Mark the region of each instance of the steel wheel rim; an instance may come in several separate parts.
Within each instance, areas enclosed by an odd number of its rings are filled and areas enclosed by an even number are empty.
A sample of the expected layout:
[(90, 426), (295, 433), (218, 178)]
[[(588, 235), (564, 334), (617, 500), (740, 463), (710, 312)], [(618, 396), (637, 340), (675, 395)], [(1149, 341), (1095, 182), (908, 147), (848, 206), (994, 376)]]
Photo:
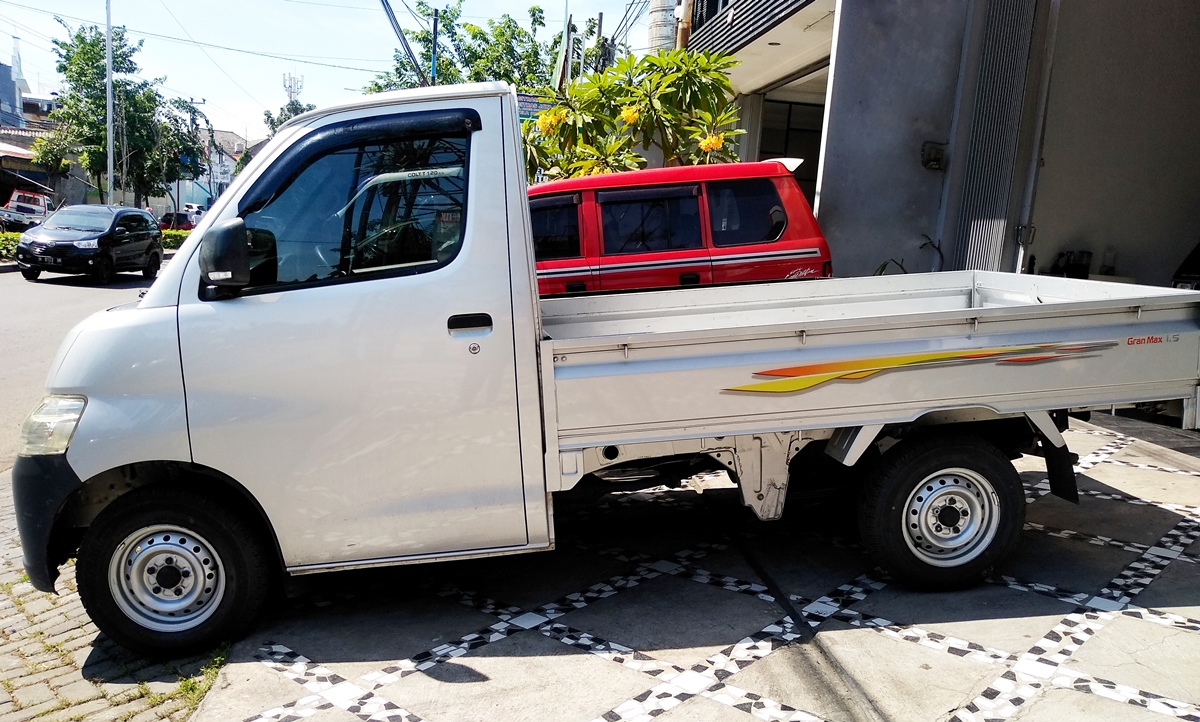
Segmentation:
[(115, 550), (109, 564), (109, 588), (115, 602), (128, 617), (142, 627), (159, 632), (181, 632), (195, 628), (212, 616), (223, 598), (225, 583), (221, 559), (209, 542), (190, 530), (174, 525), (153, 525), (138, 530), (127, 536)]
[(903, 524), (905, 542), (912, 553), (922, 562), (937, 567), (961, 566), (977, 558), (988, 548), (998, 529), (1000, 509), (999, 497), (988, 480), (976, 471), (962, 468), (947, 468), (929, 475), (911, 492), (903, 509)]

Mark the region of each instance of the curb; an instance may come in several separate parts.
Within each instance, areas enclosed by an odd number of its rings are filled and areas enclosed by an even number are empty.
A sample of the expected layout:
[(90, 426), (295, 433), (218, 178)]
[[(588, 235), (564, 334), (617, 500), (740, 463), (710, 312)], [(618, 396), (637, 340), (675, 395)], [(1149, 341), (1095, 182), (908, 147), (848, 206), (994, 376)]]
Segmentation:
[[(5, 261), (0, 263), (0, 274), (7, 273), (16, 272), (20, 270), (15, 261)], [(175, 255), (176, 249), (169, 249), (164, 251), (163, 259), (164, 263), (169, 260)]]

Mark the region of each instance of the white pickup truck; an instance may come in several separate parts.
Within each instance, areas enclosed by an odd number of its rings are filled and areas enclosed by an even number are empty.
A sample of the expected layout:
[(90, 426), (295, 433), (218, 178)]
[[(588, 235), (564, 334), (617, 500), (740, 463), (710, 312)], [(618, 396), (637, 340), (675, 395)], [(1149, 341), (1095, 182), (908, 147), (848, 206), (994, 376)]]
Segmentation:
[(725, 470), (759, 519), (780, 518), (788, 489), (825, 484), (832, 459), (860, 478), (860, 532), (880, 564), (909, 585), (943, 587), (973, 583), (1012, 549), (1023, 523), (1023, 490), (1010, 460), (1027, 451), (1045, 455), (1054, 492), (1072, 499), (1075, 481), (1062, 435), (1067, 410), (1147, 400), (1184, 399), (1190, 426), (1195, 426), (1200, 355), (1200, 292), (970, 271), (538, 299), (516, 97), (508, 86), (484, 83), (374, 95), (293, 118), (225, 193), (141, 301), (93, 315), (70, 332), (50, 370), (44, 399), (25, 423), (13, 480), (26, 571), (37, 589), (52, 591), (60, 564), (77, 555), (77, 587), (97, 626), (123, 645), (154, 654), (194, 649), (243, 632), (262, 608), (274, 576), (553, 549), (552, 494), (577, 486), (677, 483), (667, 470)]

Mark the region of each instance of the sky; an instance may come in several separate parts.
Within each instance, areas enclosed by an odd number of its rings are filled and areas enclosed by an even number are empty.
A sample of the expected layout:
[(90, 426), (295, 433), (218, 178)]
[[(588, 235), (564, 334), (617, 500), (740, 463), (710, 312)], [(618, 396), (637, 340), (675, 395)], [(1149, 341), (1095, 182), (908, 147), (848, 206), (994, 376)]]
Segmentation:
[[(253, 141), (267, 136), (262, 111), (276, 113), (287, 101), (282, 78), (287, 74), (304, 79), (299, 101), (322, 106), (355, 96), (376, 74), (390, 69), (397, 41), (378, 0), (112, 0), (112, 25), (125, 25), (132, 40), (144, 39), (143, 49), (135, 57), (142, 79), (164, 78), (160, 91), (168, 97), (195, 98), (216, 129), (233, 131)], [(61, 77), (56, 74), (51, 39), (64, 39), (68, 33), (55, 19), (56, 14), (71, 26), (95, 24), (104, 28), (105, 5), (102, 0), (0, 0), (0, 32), (19, 38), (23, 72), (34, 95), (61, 90)], [(463, 0), (463, 21), (483, 25), (507, 12), (527, 27), (529, 5), (542, 4), (547, 24), (537, 35), (543, 42), (561, 31), (565, 14), (563, 0)], [(582, 20), (603, 12), (607, 35), (626, 12), (626, 0), (567, 0), (578, 28)], [(644, 13), (627, 38), (634, 51), (646, 46), (647, 21)], [(402, 27), (418, 27), (401, 0), (390, 0)], [(192, 41), (283, 57), (272, 58), (224, 49), (198, 46)], [(9, 64), (11, 51), (0, 37), (0, 60)]]

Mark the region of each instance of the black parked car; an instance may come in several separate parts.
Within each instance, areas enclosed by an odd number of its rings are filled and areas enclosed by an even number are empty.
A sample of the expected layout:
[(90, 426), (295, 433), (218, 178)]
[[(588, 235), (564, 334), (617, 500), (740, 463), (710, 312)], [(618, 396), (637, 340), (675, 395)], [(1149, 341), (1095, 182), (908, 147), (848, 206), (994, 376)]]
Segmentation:
[(16, 260), (25, 280), (36, 280), (42, 271), (73, 274), (89, 274), (100, 284), (108, 284), (116, 271), (140, 270), (146, 278), (155, 278), (163, 258), (162, 235), (156, 220), (148, 212), (119, 206), (74, 205), (62, 208), (48, 217), (42, 224), (23, 233), (16, 249)]

